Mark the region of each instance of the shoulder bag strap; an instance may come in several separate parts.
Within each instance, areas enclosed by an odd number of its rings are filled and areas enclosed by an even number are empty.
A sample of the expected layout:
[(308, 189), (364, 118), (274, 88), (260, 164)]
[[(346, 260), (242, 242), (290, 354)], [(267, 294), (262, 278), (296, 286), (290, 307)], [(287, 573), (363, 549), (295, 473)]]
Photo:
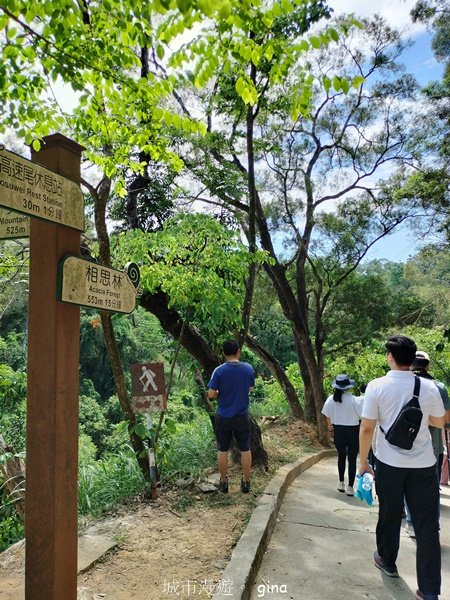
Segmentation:
[[(418, 399), (419, 399), (420, 387), (420, 377), (416, 376), (415, 377), (414, 388), (413, 392), (413, 396), (400, 410), (395, 420), (393, 421), (395, 422), (403, 409), (408, 405), (419, 408), (420, 410), (420, 405)], [(380, 425), (379, 427), (382, 432), (382, 433), (386, 435), (384, 430)]]

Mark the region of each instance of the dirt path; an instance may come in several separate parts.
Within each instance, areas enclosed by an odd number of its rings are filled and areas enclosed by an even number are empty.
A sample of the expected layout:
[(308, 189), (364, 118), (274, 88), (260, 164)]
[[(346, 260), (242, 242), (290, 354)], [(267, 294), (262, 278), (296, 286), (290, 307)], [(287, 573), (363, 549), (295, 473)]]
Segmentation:
[[(264, 431), (264, 444), (270, 455), (271, 467), (269, 473), (257, 468), (252, 473), (252, 490), (250, 494), (242, 494), (239, 488), (240, 466), (233, 466), (229, 472), (230, 492), (224, 495), (219, 492), (203, 493), (195, 485), (188, 489), (173, 488), (162, 490), (159, 499), (150, 503), (137, 503), (96, 524), (97, 532), (106, 534), (117, 542), (117, 547), (90, 569), (78, 576), (78, 600), (199, 600), (209, 598), (217, 591), (222, 591), (226, 598), (226, 583), (221, 578), (233, 549), (245, 528), (258, 498), (277, 469), (283, 464), (296, 460), (309, 449), (304, 441), (314, 437), (308, 427), (298, 422), (270, 424)], [(22, 543), (13, 552), (7, 551), (0, 556), (0, 600), (23, 600), (24, 561)]]
[(233, 548), (245, 527), (246, 520), (252, 509), (252, 498), (245, 498), (237, 489), (238, 478), (234, 490), (230, 490), (229, 496), (225, 497), (216, 492), (206, 498), (200, 493), (193, 496), (195, 503), (183, 512), (173, 511), (166, 498), (154, 506), (145, 506), (138, 509), (136, 513), (124, 517), (119, 532), (119, 548), (86, 573), (79, 576), (80, 597), (84, 600), (160, 600), (164, 598), (210, 598), (216, 589)]

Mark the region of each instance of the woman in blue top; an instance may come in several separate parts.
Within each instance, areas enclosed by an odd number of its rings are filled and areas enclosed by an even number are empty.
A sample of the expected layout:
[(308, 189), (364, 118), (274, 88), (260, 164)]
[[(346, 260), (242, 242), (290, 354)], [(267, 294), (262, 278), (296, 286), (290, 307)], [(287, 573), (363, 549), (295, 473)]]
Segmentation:
[[(332, 383), (334, 390), (333, 395), (329, 396), (323, 406), (322, 413), (327, 419), (330, 433), (334, 438), (334, 442), (338, 455), (338, 466), (339, 480), (337, 486), (337, 490), (350, 496), (354, 495), (353, 486), (356, 474), (356, 465), (359, 448), (359, 423), (361, 415), (361, 408), (360, 403), (354, 395), (346, 391), (355, 386), (355, 381), (350, 379), (347, 374), (339, 374)], [(347, 458), (348, 458), (348, 485), (345, 489), (344, 478)]]

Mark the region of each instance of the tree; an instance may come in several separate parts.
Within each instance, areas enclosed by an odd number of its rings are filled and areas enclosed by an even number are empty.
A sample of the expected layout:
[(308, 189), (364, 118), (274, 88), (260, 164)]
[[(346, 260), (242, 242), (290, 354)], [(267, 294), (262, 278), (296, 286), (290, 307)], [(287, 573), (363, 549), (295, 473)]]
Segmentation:
[(426, 23), (433, 32), (432, 46), (436, 59), (444, 64), (444, 73), (441, 81), (432, 81), (423, 90), (426, 103), (420, 120), (422, 126), (413, 140), (414, 149), (418, 148), (422, 156), (417, 170), (398, 191), (399, 196), (421, 202), (426, 212), (426, 218), (422, 218), (416, 225), (418, 236), (431, 232), (439, 239), (442, 244), (447, 245), (450, 238), (450, 199), (449, 195), (450, 181), (450, 31), (450, 10), (445, 0), (420, 0), (411, 12), (412, 20)]
[[(5, 116), (0, 126), (8, 124), (37, 149), (40, 144), (39, 139), (53, 129), (64, 131), (85, 145), (90, 159), (100, 167), (103, 176), (97, 185), (84, 181), (93, 199), (100, 260), (109, 267), (111, 258), (106, 219), (107, 204), (113, 187), (119, 195), (125, 195), (125, 174), (130, 171), (141, 174), (150, 160), (166, 161), (173, 168), (179, 168), (182, 164), (168, 146), (167, 139), (161, 132), (164, 127), (198, 134), (204, 127), (193, 119), (174, 114), (164, 107), (164, 97), (175, 91), (179, 79), (149, 69), (151, 55), (163, 59), (166, 47), (174, 38), (206, 17), (224, 21), (232, 17), (235, 7), (245, 19), (254, 14), (253, 3), (246, 1), (212, 0), (156, 0), (152, 2), (131, 2), (97, 1), (75, 4), (68, 0), (58, 0), (49, 4), (33, 4), (24, 0), (7, 0), (0, 8), (0, 24), (5, 33), (1, 44), (3, 61), (0, 67), (0, 106)], [(101, 321), (119, 399), (127, 419), (133, 420), (118, 348), (110, 315), (102, 312)], [(52, 82), (64, 83), (77, 93), (77, 107), (68, 115), (62, 113), (55, 99), (46, 93)], [(142, 457), (142, 447), (134, 436), (133, 441), (137, 454)], [(130, 201), (130, 215), (136, 217)], [(277, 10), (281, 10), (281, 3), (276, 2)]]
[[(250, 223), (254, 217), (260, 245), (270, 257), (264, 268), (275, 290), (284, 316), (291, 326), (300, 370), (305, 384), (305, 414), (307, 419), (317, 421), (323, 440), (326, 435), (320, 415), (324, 397), (323, 384), (324, 354), (328, 335), (324, 325), (336, 289), (352, 275), (369, 248), (411, 214), (409, 206), (394, 197), (389, 185), (376, 180), (390, 165), (404, 167), (412, 157), (405, 146), (413, 124), (406, 117), (402, 104), (413, 99), (416, 88), (414, 80), (402, 72), (397, 61), (404, 47), (398, 34), (379, 19), (365, 23), (364, 34), (350, 32), (348, 22), (341, 22), (307, 38), (303, 35), (311, 23), (303, 21), (297, 30), (291, 14), (281, 21), (247, 31), (247, 46), (242, 47), (245, 30), (231, 38), (220, 29), (222, 46), (230, 49), (223, 71), (202, 99), (207, 118), (208, 134), (200, 146), (193, 143), (184, 156), (186, 167), (210, 193), (209, 203), (225, 206), (243, 226), (251, 240)], [(278, 52), (287, 46), (292, 49), (285, 61)], [(321, 50), (306, 54), (310, 47)], [(336, 38), (338, 45), (328, 46)], [(248, 120), (251, 106), (251, 127)]]

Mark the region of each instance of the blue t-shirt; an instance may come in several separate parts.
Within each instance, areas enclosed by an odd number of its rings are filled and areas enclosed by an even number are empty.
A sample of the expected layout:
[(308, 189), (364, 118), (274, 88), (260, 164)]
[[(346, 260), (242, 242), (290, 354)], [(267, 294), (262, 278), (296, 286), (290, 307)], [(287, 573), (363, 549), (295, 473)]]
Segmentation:
[(249, 364), (244, 362), (226, 362), (215, 369), (208, 384), (208, 388), (218, 391), (218, 405), (217, 412), (220, 416), (231, 418), (238, 414), (244, 414), (248, 412), (249, 400), (249, 389), (255, 385), (255, 375), (253, 367)]

